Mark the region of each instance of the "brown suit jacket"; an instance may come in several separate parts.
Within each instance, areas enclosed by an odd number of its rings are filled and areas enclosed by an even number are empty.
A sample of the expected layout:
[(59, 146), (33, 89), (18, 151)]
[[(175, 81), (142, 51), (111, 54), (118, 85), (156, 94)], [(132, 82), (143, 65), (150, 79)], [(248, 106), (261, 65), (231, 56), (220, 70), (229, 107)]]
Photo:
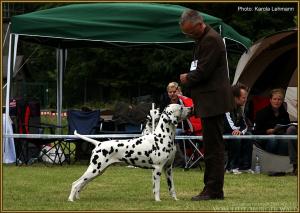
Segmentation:
[(217, 32), (207, 25), (203, 34), (196, 42), (196, 46), (194, 52), (194, 60), (198, 60), (197, 66), (196, 70), (188, 72), (188, 81), (187, 85), (191, 88), (191, 96), (194, 101), (195, 114), (200, 117), (209, 117), (219, 115), (232, 110), (234, 105), (234, 99), (230, 87), (230, 83), (227, 70), (226, 51), (225, 46), (221, 37)]

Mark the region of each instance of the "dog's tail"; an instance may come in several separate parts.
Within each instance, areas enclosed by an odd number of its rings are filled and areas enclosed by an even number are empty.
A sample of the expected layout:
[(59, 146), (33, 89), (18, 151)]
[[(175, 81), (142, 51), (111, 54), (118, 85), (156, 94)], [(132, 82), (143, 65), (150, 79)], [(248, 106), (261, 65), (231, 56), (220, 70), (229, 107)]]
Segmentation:
[(80, 138), (93, 144), (96, 146), (100, 143), (100, 142), (91, 138), (89, 138), (83, 135), (81, 135), (78, 133), (77, 132), (75, 129), (74, 134), (74, 135), (78, 136)]

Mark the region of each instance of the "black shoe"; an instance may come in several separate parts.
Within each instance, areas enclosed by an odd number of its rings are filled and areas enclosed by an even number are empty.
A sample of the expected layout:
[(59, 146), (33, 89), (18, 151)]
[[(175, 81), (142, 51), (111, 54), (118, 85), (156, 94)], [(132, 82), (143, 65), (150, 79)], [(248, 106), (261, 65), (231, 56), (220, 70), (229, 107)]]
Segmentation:
[(215, 194), (210, 194), (206, 192), (201, 192), (200, 194), (193, 197), (192, 198), (191, 200), (194, 201), (209, 200), (223, 200), (224, 198), (224, 197), (223, 193)]

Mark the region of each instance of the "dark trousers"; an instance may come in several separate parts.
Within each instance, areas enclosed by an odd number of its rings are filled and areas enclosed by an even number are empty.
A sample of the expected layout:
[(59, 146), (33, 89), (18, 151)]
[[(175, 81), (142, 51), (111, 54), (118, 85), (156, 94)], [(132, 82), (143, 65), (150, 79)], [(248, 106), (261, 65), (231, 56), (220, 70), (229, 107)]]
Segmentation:
[[(229, 170), (239, 168), (240, 170), (244, 170), (251, 169), (252, 157), (253, 145), (252, 140), (244, 139), (229, 139), (227, 141), (228, 161), (226, 169)], [(248, 135), (251, 133), (245, 133)]]
[(203, 191), (207, 191), (210, 195), (223, 193), (224, 175), (224, 152), (225, 148), (223, 139), (224, 125), (224, 115), (222, 114), (212, 117), (202, 118), (203, 133), (204, 151), (205, 149), (204, 160), (205, 164), (204, 181), (205, 186)]
[[(290, 163), (294, 165), (296, 165), (298, 161), (297, 159), (298, 157), (296, 156), (298, 156), (297, 152), (298, 148), (297, 150), (297, 145), (298, 141), (296, 140), (288, 140), (288, 151), (290, 159)], [(293, 126), (291, 126), (286, 130), (286, 134), (289, 135), (296, 135), (297, 133), (297, 127)]]

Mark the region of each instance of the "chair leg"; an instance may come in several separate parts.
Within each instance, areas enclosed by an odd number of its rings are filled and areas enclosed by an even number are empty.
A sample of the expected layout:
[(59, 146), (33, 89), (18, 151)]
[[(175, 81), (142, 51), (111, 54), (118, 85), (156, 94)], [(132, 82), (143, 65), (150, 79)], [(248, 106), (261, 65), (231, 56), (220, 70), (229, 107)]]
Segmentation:
[(52, 164), (58, 164), (62, 166), (63, 162), (66, 161), (65, 156), (64, 148), (63, 147), (61, 141), (57, 140), (59, 141), (54, 141), (52, 146), (49, 148), (45, 148), (46, 146), (43, 148), (39, 156), (39, 158), (44, 164), (49, 165), (49, 163)]
[[(192, 146), (193, 150), (192, 154), (188, 157), (187, 154), (186, 144), (186, 140), (184, 140), (184, 151), (186, 159), (185, 160), (186, 162), (185, 169), (187, 169), (191, 168), (202, 159), (204, 158), (204, 156), (202, 152), (200, 151), (199, 146), (198, 144), (193, 142), (191, 139), (187, 139), (187, 140), (191, 146)], [(202, 171), (202, 168), (200, 164), (199, 162), (199, 166)]]

